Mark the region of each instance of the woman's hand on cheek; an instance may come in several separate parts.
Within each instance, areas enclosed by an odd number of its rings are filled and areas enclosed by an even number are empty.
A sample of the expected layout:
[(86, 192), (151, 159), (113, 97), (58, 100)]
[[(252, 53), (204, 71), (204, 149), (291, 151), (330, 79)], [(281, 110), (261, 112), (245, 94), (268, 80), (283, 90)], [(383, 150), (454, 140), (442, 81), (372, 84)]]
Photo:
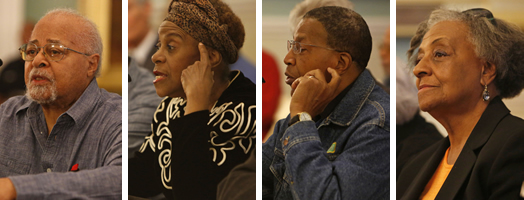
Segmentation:
[(208, 110), (210, 106), (210, 100), (211, 92), (214, 82), (213, 78), (214, 74), (209, 59), (209, 55), (207, 50), (205, 46), (201, 43), (199, 43), (198, 48), (200, 52), (200, 60), (189, 66), (184, 70), (182, 71), (181, 80), (182, 85), (187, 99), (187, 105), (185, 109), (185, 115), (192, 113), (197, 111)]

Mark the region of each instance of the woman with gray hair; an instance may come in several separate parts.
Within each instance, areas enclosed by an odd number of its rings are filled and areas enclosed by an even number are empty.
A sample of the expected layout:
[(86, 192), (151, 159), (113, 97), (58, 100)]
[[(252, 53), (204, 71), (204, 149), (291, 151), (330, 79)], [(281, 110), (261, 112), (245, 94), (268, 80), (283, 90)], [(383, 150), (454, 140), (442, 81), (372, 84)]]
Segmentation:
[(518, 199), (524, 177), (524, 121), (512, 115), (501, 99), (514, 97), (520, 93), (524, 87), (524, 33), (517, 27), (494, 17), (489, 10), (476, 8), (461, 12), (441, 9), (432, 12), (429, 19), (420, 24), (415, 36), (411, 39), (411, 47), (408, 53), (413, 72), (417, 78), (418, 97), (420, 109), (429, 113), (445, 127), (449, 136), (429, 147), (409, 161), (401, 172), (397, 181), (397, 198), (402, 199)]

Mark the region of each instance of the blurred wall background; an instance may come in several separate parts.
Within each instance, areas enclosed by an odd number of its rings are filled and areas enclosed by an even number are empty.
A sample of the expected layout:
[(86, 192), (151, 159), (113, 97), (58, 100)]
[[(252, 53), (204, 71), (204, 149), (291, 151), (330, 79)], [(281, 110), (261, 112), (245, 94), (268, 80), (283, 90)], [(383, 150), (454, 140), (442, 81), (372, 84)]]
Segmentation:
[[(280, 105), (275, 116), (275, 120), (285, 118), (289, 113), (290, 87), (284, 83), (285, 79), (284, 73), (286, 66), (283, 61), (287, 51), (286, 45), (288, 40), (293, 39), (289, 26), (288, 19), (289, 14), (296, 4), (302, 2), (302, 0), (263, 0), (262, 7), (262, 47), (264, 51), (272, 55), (275, 59), (278, 65), (281, 80), (280, 81), (282, 92), (280, 100)], [(379, 53), (379, 47), (382, 42), (384, 34), (390, 23), (389, 13), (390, 14), (390, 0), (351, 0), (356, 12), (363, 16), (367, 23), (371, 33), (373, 41), (373, 47), (370, 60), (367, 67), (375, 77), (377, 81), (382, 82), (385, 80), (386, 76), (382, 68)]]
[[(413, 0), (397, 0), (396, 13), (397, 13), (396, 32), (396, 57), (406, 63), (407, 63), (407, 57), (406, 53), (409, 48), (409, 43), (417, 28), (419, 23), (427, 19), (432, 10), (442, 7), (457, 10), (466, 10), (472, 8), (485, 8), (491, 11), (495, 18), (499, 18), (518, 25), (524, 30), (524, 15), (523, 13), (524, 5), (522, 0), (427, 0), (423, 1)], [(513, 115), (524, 118), (524, 97), (522, 94), (512, 99), (507, 99), (503, 100)], [(447, 135), (445, 129), (432, 117), (427, 113), (423, 112), (422, 115), (429, 121), (435, 124), (439, 130), (443, 135)], [(413, 77), (413, 82), (415, 82), (415, 78), (412, 72), (408, 70), (410, 75)], [(395, 66), (398, 67), (406, 67), (404, 66)]]
[(104, 45), (101, 75), (98, 79), (99, 86), (111, 92), (122, 94), (122, 34), (122, 2), (119, 0), (48, 0), (44, 1), (40, 0), (22, 0), (16, 1), (4, 0), (0, 0), (0, 58), (5, 63), (20, 57), (18, 50), (22, 43), (20, 39), (23, 25), (28, 21), (35, 23), (47, 12), (55, 8), (73, 8), (89, 18), (96, 23), (100, 32)]

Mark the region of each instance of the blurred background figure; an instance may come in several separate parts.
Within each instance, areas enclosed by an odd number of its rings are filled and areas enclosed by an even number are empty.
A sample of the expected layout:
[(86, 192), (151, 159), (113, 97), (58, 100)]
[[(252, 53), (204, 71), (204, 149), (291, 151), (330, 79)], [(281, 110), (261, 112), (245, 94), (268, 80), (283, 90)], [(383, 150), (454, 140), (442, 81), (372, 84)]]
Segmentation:
[[(379, 47), (382, 42), (382, 38), (389, 25), (389, 0), (376, 0), (372, 1), (362, 0), (292, 0), (288, 1), (272, 0), (264, 0), (262, 5), (263, 9), (262, 31), (263, 37), (264, 51), (273, 55), (277, 65), (277, 70), (270, 70), (283, 76), (286, 66), (283, 61), (284, 57), (288, 52), (286, 48), (287, 40), (292, 39), (295, 27), (306, 12), (312, 9), (323, 6), (338, 6), (353, 9), (365, 18), (370, 30), (373, 40), (373, 48), (369, 62), (367, 67), (380, 85), (382, 80), (385, 80), (387, 75), (382, 66), (379, 51)], [(290, 88), (285, 83), (284, 79), (277, 80), (283, 94), (278, 98), (271, 99), (270, 95), (266, 96), (263, 89), (263, 107), (272, 104), (277, 105), (274, 113), (267, 112), (263, 113), (263, 120), (263, 124), (270, 124), (274, 125), (275, 123), (264, 122), (264, 120), (285, 118), (289, 113), (289, 103), (291, 99), (290, 92)], [(267, 84), (270, 81), (265, 77), (275, 76), (268, 74), (273, 72), (262, 71)], [(271, 126), (269, 133), (266, 138), (272, 133), (273, 128)], [(263, 59), (263, 68), (267, 66)], [(381, 84), (382, 89), (388, 89)], [(264, 116), (264, 115), (275, 115), (273, 116)]]
[(151, 60), (151, 56), (157, 51), (155, 46), (158, 40), (158, 36), (156, 31), (151, 27), (150, 21), (152, 20), (151, 15), (153, 10), (153, 6), (151, 0), (128, 0), (128, 41), (129, 55), (135, 60), (137, 65), (147, 69), (148, 71), (153, 72), (154, 64)]
[(31, 33), (33, 23), (39, 20), (47, 11), (58, 7), (75, 9), (96, 23), (100, 32), (103, 43), (103, 57), (100, 74), (97, 80), (99, 87), (105, 89), (110, 92), (121, 94), (122, 82), (122, 52), (122, 28), (121, 20), (122, 14), (121, 10), (122, 2), (118, 0), (81, 0), (77, 1), (63, 0), (44, 1), (32, 0), (23, 0), (19, 1), (0, 1), (0, 23), (2, 26), (2, 31), (0, 31), (0, 44), (2, 44), (2, 48), (0, 48), (0, 58), (5, 63), (0, 69), (0, 104), (3, 98), (23, 94), (25, 89), (23, 74), (24, 70), (24, 62), (21, 61), (20, 54), (18, 49), (23, 43), (27, 43), (27, 39)]
[(398, 59), (397, 58), (396, 67), (396, 131), (397, 140), (396, 138), (397, 159), (396, 164), (397, 176), (407, 161), (421, 151), (443, 138), (443, 137), (433, 124), (427, 122), (420, 114), (420, 110), (418, 106), (418, 90), (416, 87), (410, 72), (405, 63)]
[(263, 65), (262, 70), (262, 76), (266, 82), (262, 86), (262, 141), (266, 140), (268, 136), (272, 134), (272, 128), (275, 123), (275, 117), (274, 115), (277, 110), (279, 101), (281, 94), (280, 82), (282, 81), (280, 73), (278, 69), (278, 65), (273, 56), (268, 52), (263, 49), (262, 54), (262, 61)]
[(131, 79), (128, 84), (128, 151), (128, 157), (132, 158), (137, 150), (138, 151), (144, 141), (144, 137), (151, 134), (151, 124), (154, 112), (162, 99), (157, 94), (154, 86), (151, 81), (155, 79), (155, 76), (146, 69), (138, 66), (137, 62), (129, 58), (129, 66), (128, 71), (130, 79)]
[(382, 42), (379, 49), (380, 53), (381, 61), (385, 76), (385, 77), (382, 82), (383, 84), (389, 88), (390, 84), (390, 28), (388, 27), (382, 39)]
[[(19, 55), (18, 58), (9, 62), (10, 63), (4, 63), (0, 68), (0, 104), (12, 96), (23, 95), (25, 91), (24, 70), (24, 66), (25, 62)], [(34, 22), (30, 21), (26, 21), (22, 27), (20, 34), (20, 41), (19, 45), (27, 43), (30, 37), (32, 31), (34, 27)]]

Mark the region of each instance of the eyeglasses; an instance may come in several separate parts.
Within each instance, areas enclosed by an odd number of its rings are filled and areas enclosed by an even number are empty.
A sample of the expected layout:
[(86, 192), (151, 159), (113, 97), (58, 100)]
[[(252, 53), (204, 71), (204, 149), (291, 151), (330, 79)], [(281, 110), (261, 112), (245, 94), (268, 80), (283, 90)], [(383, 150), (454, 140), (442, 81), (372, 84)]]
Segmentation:
[(43, 53), (46, 58), (51, 61), (55, 61), (57, 62), (63, 59), (68, 50), (84, 55), (89, 56), (88, 54), (82, 53), (78, 51), (68, 48), (61, 44), (57, 43), (49, 43), (43, 46), (44, 47), (39, 47), (35, 44), (33, 43), (29, 43), (21, 46), (19, 49), (22, 59), (26, 61), (33, 61), (38, 54), (39, 53), (39, 49), (43, 48)]
[(310, 46), (322, 48), (335, 51), (339, 51), (331, 48), (318, 46), (316, 45), (302, 43), (292, 40), (288, 40), (287, 43), (287, 48), (288, 52), (292, 49), (295, 54), (300, 54), (302, 50), (302, 49), (301, 45), (305, 45)]
[(469, 14), (475, 17), (484, 17), (488, 19), (492, 24), (492, 25), (496, 25), (496, 20), (495, 22), (493, 14), (489, 10), (482, 8), (472, 8), (474, 9), (469, 9), (462, 12), (462, 13), (467, 14)]

